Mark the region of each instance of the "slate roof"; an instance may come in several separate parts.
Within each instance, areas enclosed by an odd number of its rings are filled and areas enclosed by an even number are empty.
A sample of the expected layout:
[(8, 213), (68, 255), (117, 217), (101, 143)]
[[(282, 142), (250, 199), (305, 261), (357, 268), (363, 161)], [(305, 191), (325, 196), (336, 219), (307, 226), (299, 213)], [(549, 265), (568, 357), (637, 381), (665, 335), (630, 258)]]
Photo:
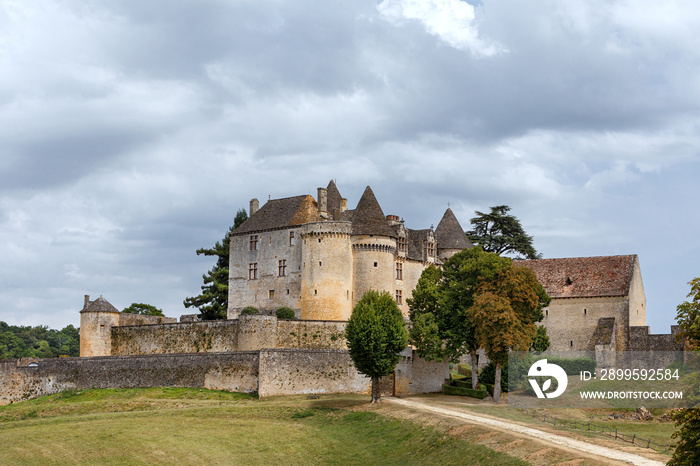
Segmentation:
[(445, 212), (440, 222), (435, 230), (435, 235), (438, 249), (463, 249), (473, 247), (462, 228), (452, 210), (449, 207)]
[(352, 235), (374, 235), (381, 236), (396, 237), (396, 234), (389, 224), (371, 188), (367, 186), (352, 216)]
[(406, 229), (407, 235), (407, 253), (406, 255), (408, 259), (422, 261), (423, 259), (423, 241), (427, 239), (427, 236), (430, 230), (428, 229), (416, 230), (410, 229)]
[(333, 215), (334, 209), (340, 210), (342, 199), (342, 197), (334, 181), (332, 179), (327, 186), (327, 212)]
[(623, 256), (612, 256), (569, 258), (529, 260), (519, 260), (513, 261), (513, 265), (529, 267), (534, 270), (538, 279), (551, 298), (596, 297), (605, 297), (624, 296), (628, 294), (634, 269), (634, 265), (637, 260), (637, 255), (625, 255)]
[(279, 229), (311, 222), (322, 220), (317, 211), (317, 205), (313, 198), (309, 194), (285, 198), (270, 200), (236, 229), (232, 233), (232, 235), (237, 235), (260, 231)]
[(81, 312), (111, 312), (116, 313), (120, 312), (117, 309), (101, 296), (95, 300), (90, 302)]

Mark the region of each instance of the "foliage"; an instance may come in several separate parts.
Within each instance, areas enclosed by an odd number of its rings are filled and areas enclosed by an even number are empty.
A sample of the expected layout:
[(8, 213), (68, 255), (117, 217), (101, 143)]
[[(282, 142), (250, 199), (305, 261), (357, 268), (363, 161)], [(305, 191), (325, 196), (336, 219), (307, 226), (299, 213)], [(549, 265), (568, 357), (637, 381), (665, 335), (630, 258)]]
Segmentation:
[(484, 349), (486, 354), (496, 367), (494, 401), (498, 402), (500, 398), (501, 368), (507, 363), (509, 351), (528, 351), (532, 344), (537, 331), (535, 323), (543, 318), (542, 310), (551, 301), (531, 268), (511, 266), (496, 271), (491, 280), (484, 280), (479, 283), (473, 304), (466, 312), (468, 319), (474, 322), (474, 332), (477, 343)]
[(350, 356), (357, 370), (372, 379), (372, 402), (380, 401), (379, 384), (379, 377), (392, 374), (400, 356), (400, 352), (407, 346), (408, 340), (405, 323), (401, 312), (389, 293), (370, 290), (365, 293), (354, 309), (346, 327), (346, 336)]
[[(492, 361), (483, 368), (479, 376), (480, 382), (486, 384), (494, 385), (496, 376), (496, 364)], [(509, 391), (509, 384), (508, 365), (507, 363), (502, 366), (501, 373), (501, 389), (504, 393)]]
[[(679, 438), (672, 460), (667, 464), (675, 466), (700, 464), (700, 409), (696, 407), (700, 401), (700, 373), (696, 370), (684, 377), (687, 387), (684, 391), (684, 401), (687, 407), (674, 412), (673, 419), (680, 430), (673, 433), (673, 438)], [(694, 351), (694, 357), (700, 349), (700, 277), (696, 277), (690, 282), (691, 290), (687, 297), (692, 299), (677, 306), (677, 321), (679, 325), (679, 339), (685, 339), (686, 347)], [(698, 358), (690, 358), (695, 365)]]
[(455, 395), (468, 396), (480, 399), (484, 399), (488, 396), (488, 392), (484, 389), (480, 390), (476, 390), (466, 387), (455, 386), (447, 384), (443, 384), (442, 389), (443, 393), (447, 395)]
[(158, 316), (165, 316), (162, 310), (151, 305), (142, 303), (133, 303), (121, 312), (128, 313), (145, 315)]
[(491, 213), (474, 212), (478, 215), (470, 220), (474, 228), (466, 233), (469, 239), (476, 245), (481, 246), (484, 251), (495, 253), (499, 255), (508, 254), (519, 254), (529, 259), (535, 259), (540, 257), (533, 246), (533, 237), (526, 234), (519, 221), (515, 216), (508, 214), (510, 207), (505, 205), (491, 207)]
[(282, 306), (284, 307), (279, 307), (276, 311), (276, 315), (278, 319), (294, 319), (295, 317), (295, 313), (294, 309), (288, 307)]
[(691, 285), (691, 292), (686, 296), (693, 299), (686, 301), (677, 306), (677, 314), (676, 319), (679, 326), (679, 330), (678, 339), (685, 339), (691, 349), (700, 349), (700, 276), (688, 283)]
[(198, 307), (202, 320), (212, 320), (223, 319), (227, 318), (228, 298), (229, 258), (230, 234), (248, 218), (245, 209), (239, 209), (235, 217), (234, 222), (221, 242), (217, 242), (211, 249), (201, 248), (196, 251), (197, 255), (216, 256), (218, 260), (212, 269), (202, 276), (204, 283), (201, 287), (202, 292), (199, 296), (185, 298), (183, 303), (186, 308)]
[(537, 326), (536, 333), (533, 340), (530, 350), (537, 353), (541, 353), (545, 351), (549, 348), (550, 344), (550, 340), (548, 336), (546, 327), (542, 326)]
[(260, 314), (260, 313), (259, 309), (253, 306), (247, 306), (241, 310), (241, 315), (253, 315)]
[(79, 330), (72, 325), (68, 325), (61, 330), (50, 329), (46, 326), (11, 326), (4, 322), (0, 321), (0, 359), (17, 359), (25, 357), (48, 358), (62, 356), (68, 356), (75, 357), (79, 356)]

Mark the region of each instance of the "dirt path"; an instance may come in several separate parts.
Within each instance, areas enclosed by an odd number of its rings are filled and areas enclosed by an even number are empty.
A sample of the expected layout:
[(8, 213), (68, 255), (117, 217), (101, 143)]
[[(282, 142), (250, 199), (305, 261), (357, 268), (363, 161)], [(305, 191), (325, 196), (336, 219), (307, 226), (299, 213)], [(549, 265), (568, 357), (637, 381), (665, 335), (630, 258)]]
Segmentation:
[(468, 422), (490, 427), (502, 431), (507, 431), (530, 437), (539, 441), (556, 445), (604, 458), (610, 460), (620, 461), (637, 465), (651, 465), (660, 466), (665, 464), (642, 456), (605, 447), (532, 428), (509, 422), (465, 413), (460, 411), (433, 406), (418, 401), (388, 397), (382, 397), (383, 401), (426, 412), (430, 412), (441, 415), (464, 420)]

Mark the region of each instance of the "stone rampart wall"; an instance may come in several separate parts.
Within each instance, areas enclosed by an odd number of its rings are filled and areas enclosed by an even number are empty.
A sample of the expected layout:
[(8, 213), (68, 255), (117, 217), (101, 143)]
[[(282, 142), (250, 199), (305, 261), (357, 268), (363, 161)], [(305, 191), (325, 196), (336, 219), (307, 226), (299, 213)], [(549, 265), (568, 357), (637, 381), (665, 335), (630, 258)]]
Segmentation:
[(0, 366), (0, 405), (16, 402), (73, 389), (159, 387), (197, 387), (244, 392), (257, 391), (259, 358), (259, 352), (230, 352), (223, 353), (170, 354), (118, 357), (38, 359), (37, 367), (22, 367), (22, 361), (3, 362)]
[(280, 320), (277, 323), (277, 348), (299, 348), (318, 349), (322, 348), (331, 349), (347, 349), (347, 342), (345, 338), (345, 330), (346, 322), (332, 321), (302, 321)]
[(635, 351), (683, 351), (684, 344), (675, 340), (679, 330), (678, 326), (671, 326), (671, 334), (650, 334), (650, 328), (647, 326), (632, 326), (630, 329), (630, 350)]
[(111, 354), (116, 356), (169, 353), (225, 352), (238, 350), (238, 320), (221, 320), (219, 321), (210, 321), (117, 327), (112, 327), (111, 340)]

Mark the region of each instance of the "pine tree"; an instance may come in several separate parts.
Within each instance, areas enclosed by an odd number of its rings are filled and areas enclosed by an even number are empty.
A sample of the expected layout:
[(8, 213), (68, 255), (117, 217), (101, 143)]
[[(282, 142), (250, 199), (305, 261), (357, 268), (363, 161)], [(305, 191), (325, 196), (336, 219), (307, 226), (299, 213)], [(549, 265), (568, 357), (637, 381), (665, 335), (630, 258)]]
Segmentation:
[(201, 248), (196, 251), (197, 255), (216, 256), (217, 261), (214, 267), (203, 276), (204, 283), (201, 287), (202, 293), (195, 297), (187, 297), (184, 301), (185, 307), (198, 307), (201, 320), (212, 320), (223, 319), (227, 318), (228, 300), (229, 252), (230, 234), (248, 218), (245, 209), (239, 209), (235, 217), (234, 222), (221, 242), (217, 242), (212, 248)]

